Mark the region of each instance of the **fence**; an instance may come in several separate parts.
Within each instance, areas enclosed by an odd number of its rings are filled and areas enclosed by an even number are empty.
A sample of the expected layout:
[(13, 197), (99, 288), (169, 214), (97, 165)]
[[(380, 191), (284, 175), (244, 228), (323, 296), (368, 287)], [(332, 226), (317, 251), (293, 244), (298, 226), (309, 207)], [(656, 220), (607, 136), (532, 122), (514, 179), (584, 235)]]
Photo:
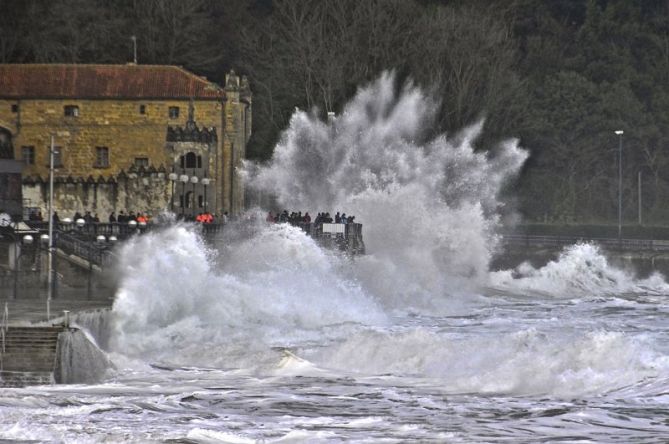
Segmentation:
[(575, 244), (581, 242), (593, 242), (607, 249), (615, 250), (638, 251), (665, 252), (669, 252), (669, 241), (663, 240), (616, 239), (612, 238), (588, 238), (573, 236), (553, 236), (519, 235), (507, 234), (502, 237), (504, 243), (508, 245), (531, 247), (535, 248), (544, 247), (562, 247)]
[[(61, 223), (56, 224), (54, 228), (54, 247), (68, 254), (74, 255), (86, 260), (91, 264), (102, 266), (111, 262), (113, 254), (110, 248), (113, 244), (107, 242), (112, 235), (118, 240), (123, 240), (135, 234), (140, 234), (165, 226), (152, 224), (142, 226), (123, 223), (88, 223), (81, 226), (71, 223)], [(315, 239), (322, 240), (330, 247), (329, 239), (337, 239), (337, 248), (357, 253), (364, 251), (364, 244), (362, 240), (362, 224), (357, 223), (345, 224), (319, 224), (298, 222), (293, 224)], [(227, 224), (214, 223), (212, 224), (201, 224), (202, 233), (206, 236), (216, 235), (223, 230)], [(39, 231), (46, 231), (49, 223), (30, 221), (26, 223), (33, 229)], [(98, 236), (105, 236), (105, 242), (97, 242)], [(230, 224), (245, 227), (244, 222)]]

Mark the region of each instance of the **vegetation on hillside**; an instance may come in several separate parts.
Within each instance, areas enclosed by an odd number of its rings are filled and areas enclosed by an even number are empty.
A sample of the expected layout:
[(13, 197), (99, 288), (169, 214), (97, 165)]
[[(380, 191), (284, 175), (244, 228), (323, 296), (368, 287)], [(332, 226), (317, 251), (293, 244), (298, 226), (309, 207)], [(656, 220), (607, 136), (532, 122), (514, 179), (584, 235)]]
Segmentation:
[(625, 220), (633, 224), (637, 216), (640, 173), (644, 221), (662, 224), (669, 216), (669, 0), (661, 0), (257, 0), (0, 0), (0, 63), (55, 62), (82, 63), (123, 63), (132, 61), (132, 34), (137, 37), (139, 64), (178, 64), (220, 83), (230, 67), (249, 75), (254, 95), (254, 134), (248, 153), (253, 159), (266, 160), (295, 107), (338, 112), (359, 86), (377, 77), (383, 70), (394, 69), (401, 81), (411, 79), (433, 93), (442, 106), (434, 130), (452, 133), (484, 117), (487, 121), (480, 148), (490, 148), (498, 140), (516, 136), (532, 155), (512, 191), (526, 220), (545, 221), (617, 222), (618, 139), (613, 130), (623, 130), (623, 192)]

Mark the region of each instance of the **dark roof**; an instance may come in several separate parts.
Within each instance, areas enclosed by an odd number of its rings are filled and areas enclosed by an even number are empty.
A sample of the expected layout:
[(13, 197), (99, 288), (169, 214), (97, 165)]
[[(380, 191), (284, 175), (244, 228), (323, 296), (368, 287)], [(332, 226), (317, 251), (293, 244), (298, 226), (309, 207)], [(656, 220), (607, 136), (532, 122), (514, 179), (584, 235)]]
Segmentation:
[(80, 99), (89, 98), (93, 99), (120, 98), (185, 98), (208, 99), (225, 98), (225, 93), (221, 87), (177, 66), (159, 65), (88, 65), (66, 64), (0, 64), (0, 98), (75, 98)]

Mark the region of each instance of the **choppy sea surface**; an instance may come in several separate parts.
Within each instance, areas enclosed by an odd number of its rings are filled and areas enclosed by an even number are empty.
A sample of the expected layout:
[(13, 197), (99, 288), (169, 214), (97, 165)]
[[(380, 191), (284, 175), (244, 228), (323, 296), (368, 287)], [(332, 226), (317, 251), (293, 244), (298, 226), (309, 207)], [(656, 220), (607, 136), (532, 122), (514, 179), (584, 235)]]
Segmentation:
[[(595, 247), (584, 245), (572, 247), (557, 261), (537, 270), (492, 273), (490, 286), (480, 293), (460, 295), (452, 313), (420, 313), (418, 309), (402, 314), (370, 301), (337, 320), (335, 294), (302, 298), (297, 287), (280, 304), (296, 301), (281, 317), (294, 316), (283, 325), (261, 321), (264, 310), (273, 311), (259, 300), (233, 314), (224, 306), (213, 306), (212, 300), (180, 301), (190, 278), (162, 275), (169, 293), (141, 293), (130, 299), (121, 294), (112, 314), (83, 316), (77, 322), (98, 332), (99, 317), (131, 316), (142, 310), (153, 311), (131, 328), (118, 318), (105, 341), (115, 366), (100, 384), (43, 386), (0, 390), (0, 439), (11, 442), (343, 442), (665, 442), (669, 432), (669, 373), (666, 286), (658, 276), (647, 280), (624, 280), (625, 273), (609, 267)], [(594, 272), (621, 287), (619, 294), (609, 288), (596, 294), (578, 286), (557, 295), (535, 289), (547, 275), (575, 280), (576, 262), (592, 264), (598, 260), (607, 267)], [(183, 237), (181, 248), (201, 248), (189, 230), (172, 231), (172, 240)], [(301, 237), (291, 227), (272, 228), (282, 235)], [(232, 304), (223, 287), (227, 282), (211, 283), (220, 285), (221, 303)], [(202, 260), (211, 260), (203, 251)]]
[(288, 211), (344, 211), (362, 223), (367, 254), (352, 259), (323, 248), (295, 226), (264, 223), (266, 211), (249, 212), (249, 220), (227, 227), (215, 242), (205, 243), (193, 226), (176, 224), (129, 240), (118, 251), (119, 290), (109, 314), (81, 314), (73, 320), (90, 332), (115, 365), (98, 384), (42, 386), (0, 390), (0, 442), (181, 442), (185, 443), (322, 442), (621, 442), (667, 442), (669, 435), (669, 335), (667, 331), (669, 285), (659, 273), (646, 278), (612, 266), (595, 244), (569, 246), (554, 260), (538, 268), (525, 263), (512, 270), (490, 271), (490, 264), (499, 250), (498, 228), (513, 221), (513, 213), (500, 192), (517, 174), (529, 154), (512, 138), (486, 150), (474, 147), (483, 122), (454, 135), (426, 132), (434, 118), (434, 101), (412, 84), (398, 85), (391, 73), (362, 88), (336, 118), (323, 122), (316, 113), (296, 112), (268, 164), (243, 170), (249, 193), (270, 193)]

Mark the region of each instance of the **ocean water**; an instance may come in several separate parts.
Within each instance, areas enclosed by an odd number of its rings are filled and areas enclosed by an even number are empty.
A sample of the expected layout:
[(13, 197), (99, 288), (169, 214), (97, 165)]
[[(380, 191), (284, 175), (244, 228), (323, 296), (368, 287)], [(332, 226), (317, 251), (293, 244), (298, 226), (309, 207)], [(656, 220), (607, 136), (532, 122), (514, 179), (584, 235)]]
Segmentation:
[(114, 364), (99, 383), (0, 389), (0, 440), (15, 442), (181, 442), (185, 443), (324, 442), (666, 442), (669, 432), (669, 338), (666, 327), (669, 287), (661, 274), (639, 279), (633, 272), (614, 268), (595, 244), (575, 244), (540, 269), (524, 264), (513, 270), (491, 271), (489, 264), (498, 251), (498, 229), (511, 212), (500, 193), (520, 169), (528, 154), (511, 139), (482, 152), (473, 148), (483, 122), (454, 135), (429, 136), (433, 100), (411, 85), (399, 86), (390, 74), (363, 88), (334, 121), (324, 122), (314, 114), (297, 111), (268, 165), (246, 167), (249, 186), (274, 194), (288, 211), (345, 211), (363, 223), (367, 255), (351, 258), (323, 249), (298, 229), (284, 224), (264, 224), (264, 209), (251, 210), (257, 217), (226, 229), (216, 242), (205, 242), (192, 225), (176, 225), (132, 239), (119, 250), (119, 290), (110, 313), (81, 316), (75, 321), (89, 330)]

